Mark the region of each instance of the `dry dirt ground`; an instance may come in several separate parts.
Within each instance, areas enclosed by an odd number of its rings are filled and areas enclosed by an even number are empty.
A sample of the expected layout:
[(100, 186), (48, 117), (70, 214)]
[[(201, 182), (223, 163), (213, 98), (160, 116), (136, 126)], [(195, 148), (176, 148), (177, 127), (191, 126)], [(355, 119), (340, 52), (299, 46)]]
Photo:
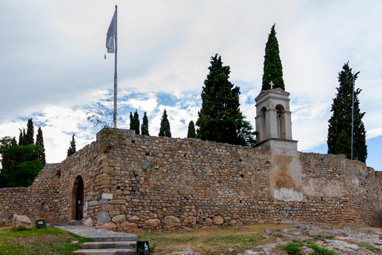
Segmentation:
[(282, 248), (289, 243), (297, 242), (306, 245), (314, 244), (320, 247), (336, 253), (318, 253), (307, 247), (303, 246), (300, 254), (344, 254), (359, 255), (382, 254), (382, 229), (369, 227), (337, 226), (294, 225), (276, 224), (259, 224), (257, 225), (251, 225), (211, 229), (172, 231), (160, 231), (140, 233), (140, 240), (145, 240), (149, 241), (151, 246), (155, 246), (154, 254), (191, 255), (208, 254), (265, 255), (289, 254)]

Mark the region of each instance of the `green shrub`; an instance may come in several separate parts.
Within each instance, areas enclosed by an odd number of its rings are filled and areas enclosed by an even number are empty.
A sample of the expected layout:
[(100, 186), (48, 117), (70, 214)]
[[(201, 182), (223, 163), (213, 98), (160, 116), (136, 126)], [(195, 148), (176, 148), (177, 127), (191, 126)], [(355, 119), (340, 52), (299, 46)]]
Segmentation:
[(307, 247), (311, 248), (316, 251), (315, 252), (313, 255), (335, 255), (337, 254), (333, 251), (331, 251), (325, 248), (320, 247), (314, 244), (310, 244), (308, 245), (307, 246)]
[(300, 248), (301, 247), (305, 245), (302, 243), (295, 242), (293, 243), (288, 243), (284, 248), (283, 246), (283, 250), (287, 251), (289, 253), (287, 254), (296, 255), (301, 255)]
[[(288, 243), (285, 247), (284, 245), (283, 250), (287, 251), (289, 255), (301, 255), (300, 247), (305, 246), (305, 244), (297, 242), (293, 242), (295, 243)], [(314, 244), (308, 244), (307, 247), (312, 248), (315, 252), (314, 251), (313, 255), (336, 255), (336, 253), (325, 248), (320, 247)]]

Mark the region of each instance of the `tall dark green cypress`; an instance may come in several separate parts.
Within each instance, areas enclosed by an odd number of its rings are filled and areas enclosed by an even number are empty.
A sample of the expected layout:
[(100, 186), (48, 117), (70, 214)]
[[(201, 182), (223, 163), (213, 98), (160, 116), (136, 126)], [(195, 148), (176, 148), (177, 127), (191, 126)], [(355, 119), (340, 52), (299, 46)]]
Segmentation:
[(29, 119), (28, 120), (27, 125), (27, 129), (26, 136), (24, 137), (25, 141), (24, 139), (25, 145), (26, 145), (34, 144), (34, 128), (32, 118), (31, 118)]
[(142, 121), (141, 129), (141, 133), (142, 135), (146, 135), (149, 136), (149, 124), (146, 112), (144, 112), (143, 123)]
[(41, 152), (39, 158), (45, 167), (46, 163), (46, 159), (44, 143), (42, 130), (41, 127), (39, 127), (36, 139), (36, 145), (40, 146), (41, 148)]
[[(351, 133), (352, 107), (352, 101), (353, 79), (355, 81), (358, 77), (359, 72), (353, 74), (351, 69), (348, 63), (345, 63), (342, 70), (339, 74), (338, 79), (340, 85), (337, 89), (336, 97), (333, 99), (333, 103), (331, 108), (332, 116), (329, 120), (328, 137), (327, 141), (329, 154), (345, 154), (347, 158), (351, 158)], [(353, 158), (363, 162), (365, 162), (367, 157), (366, 134), (365, 128), (362, 119), (365, 114), (360, 111), (358, 96), (362, 90), (358, 88), (354, 90), (354, 116), (353, 149)]]
[(160, 130), (158, 135), (160, 136), (171, 137), (170, 125), (167, 114), (166, 110), (164, 110), (161, 121), (160, 126)]
[(192, 120), (189, 122), (188, 129), (187, 138), (196, 138), (196, 134), (194, 122)]
[(140, 126), (139, 115), (137, 111), (137, 109), (134, 114), (134, 129), (136, 133), (136, 134), (140, 134)]
[(19, 142), (18, 145), (23, 146), (21, 145), (25, 145), (24, 139), (25, 135), (25, 129), (21, 130), (22, 129), (18, 129), (20, 130), (19, 138)]
[(22, 139), (23, 137), (22, 141), (22, 145), (27, 145), (26, 138), (26, 131), (24, 128), (23, 130)]
[(285, 86), (284, 84), (282, 66), (280, 57), (279, 53), (279, 45), (276, 36), (275, 25), (273, 25), (266, 44), (265, 50), (264, 63), (264, 67), (262, 85), (262, 90), (267, 90), (271, 89), (271, 81), (273, 84), (273, 89), (278, 88), (285, 90)]
[(72, 138), (72, 139), (70, 143), (70, 146), (67, 151), (67, 157), (71, 156), (72, 155), (76, 152), (76, 147), (75, 136), (73, 133)]
[(134, 114), (134, 116), (130, 111), (130, 128), (131, 130), (135, 130), (136, 135), (137, 134), (140, 134), (140, 130), (139, 115), (137, 111), (137, 109)]
[(240, 89), (232, 84), (229, 80), (230, 68), (229, 66), (224, 66), (220, 56), (217, 53), (211, 60), (208, 74), (203, 87), (201, 95), (202, 100), (202, 104), (196, 124), (199, 128), (197, 134), (199, 139), (242, 145), (248, 145), (247, 141), (243, 134), (249, 134), (249, 136), (254, 136), (249, 123), (244, 120), (244, 117), (240, 110), (240, 106), (239, 99)]
[(134, 127), (135, 126), (134, 117), (132, 113), (130, 111), (130, 117), (129, 115), (130, 123), (130, 128), (128, 129), (132, 130), (135, 130)]

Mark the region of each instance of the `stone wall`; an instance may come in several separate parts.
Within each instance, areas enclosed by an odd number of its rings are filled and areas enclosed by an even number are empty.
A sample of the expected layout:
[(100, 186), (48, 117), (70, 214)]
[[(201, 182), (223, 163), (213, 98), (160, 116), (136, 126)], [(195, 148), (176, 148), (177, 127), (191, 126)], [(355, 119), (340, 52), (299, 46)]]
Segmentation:
[[(102, 141), (94, 142), (80, 150), (63, 161), (57, 168), (60, 173), (59, 191), (60, 203), (60, 212), (61, 212), (57, 221), (66, 221), (75, 220), (74, 210), (76, 201), (74, 201), (73, 196), (74, 189), (73, 185), (77, 177), (81, 176), (84, 183), (85, 201), (89, 201), (93, 197), (97, 197), (100, 191), (100, 186), (102, 183), (104, 176), (102, 163), (105, 157), (101, 147)], [(90, 215), (97, 213), (90, 206), (89, 211)]]
[[(92, 218), (93, 224), (99, 227), (121, 230), (139, 228), (202, 227), (216, 225), (236, 225), (260, 222), (296, 222), (376, 225), (378, 210), (381, 204), (381, 193), (382, 175), (360, 162), (348, 160), (341, 156), (299, 153), (294, 160), (294, 165), (299, 164), (299, 183), (294, 187), (301, 195), (296, 199), (285, 199), (276, 192), (279, 187), (289, 187), (294, 174), (285, 177), (282, 171), (272, 171), (281, 167), (280, 155), (276, 156), (267, 150), (231, 145), (194, 139), (183, 139), (135, 135), (131, 130), (105, 129), (97, 134), (97, 141), (92, 143), (59, 164), (46, 167), (30, 188), (0, 189), (0, 214), (23, 213), (37, 217), (47, 217), (47, 212), (53, 212), (56, 221), (72, 221), (75, 202), (73, 196), (73, 184), (80, 175), (84, 181), (85, 201), (88, 205), (88, 217)], [(51, 180), (51, 184), (41, 185), (39, 193), (31, 193), (43, 178)], [(42, 197), (43, 190), (49, 191), (50, 196)], [(38, 204), (32, 212), (28, 212), (33, 204)], [(11, 197), (14, 192), (18, 196)]]
[(57, 188), (59, 179), (56, 173), (56, 167), (60, 164), (48, 164), (38, 175), (31, 186), (26, 188), (4, 188), (0, 189), (0, 225), (11, 224), (13, 214), (19, 214), (26, 215), (34, 220), (43, 218), (48, 222), (54, 222), (60, 216), (59, 205), (59, 193)]

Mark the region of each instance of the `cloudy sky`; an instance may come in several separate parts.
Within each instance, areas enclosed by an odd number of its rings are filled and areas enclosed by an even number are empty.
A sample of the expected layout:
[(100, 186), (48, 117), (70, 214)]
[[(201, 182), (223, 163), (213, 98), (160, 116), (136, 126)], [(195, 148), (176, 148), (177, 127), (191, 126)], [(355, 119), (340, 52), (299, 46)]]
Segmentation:
[(104, 60), (106, 32), (114, 11), (114, 5), (118, 5), (118, 40), (119, 112), (122, 119), (117, 126), (126, 129), (129, 125), (129, 112), (137, 109), (142, 119), (144, 110), (149, 116), (150, 134), (157, 135), (161, 116), (164, 109), (168, 110), (173, 137), (186, 137), (188, 121), (196, 121), (201, 102), (200, 95), (211, 57), (217, 53), (221, 55), (224, 64), (231, 67), (231, 80), (241, 91), (241, 109), (253, 126), (255, 114), (254, 98), (260, 93), (264, 56), (264, 48), (271, 26), (275, 23), (280, 49), (286, 88), (291, 94), (291, 102), (294, 139), (299, 140), (299, 150), (325, 153), (328, 121), (331, 115), (330, 108), (338, 86), (337, 76), (345, 62), (349, 61), (351, 68), (361, 72), (355, 85), (363, 90), (360, 96), (361, 110), (367, 112), (363, 120), (367, 130), (368, 157), (367, 165), (382, 171), (382, 161), (379, 156), (382, 146), (382, 87), (382, 21), (380, 17), (382, 1), (339, 0), (327, 1), (285, 0), (262, 1), (258, 0), (149, 0), (139, 1), (87, 0), (25, 1), (0, 0), (0, 136), (18, 136), (20, 128), (26, 127), (26, 120), (32, 116), (36, 127), (42, 125), (48, 163), (59, 162), (65, 158), (72, 134), (76, 135), (77, 147), (80, 148), (94, 140), (99, 126), (94, 127), (87, 119), (88, 113), (94, 111), (96, 102), (101, 102), (107, 107), (111, 107), (110, 96), (113, 86), (114, 54), (108, 54)]

